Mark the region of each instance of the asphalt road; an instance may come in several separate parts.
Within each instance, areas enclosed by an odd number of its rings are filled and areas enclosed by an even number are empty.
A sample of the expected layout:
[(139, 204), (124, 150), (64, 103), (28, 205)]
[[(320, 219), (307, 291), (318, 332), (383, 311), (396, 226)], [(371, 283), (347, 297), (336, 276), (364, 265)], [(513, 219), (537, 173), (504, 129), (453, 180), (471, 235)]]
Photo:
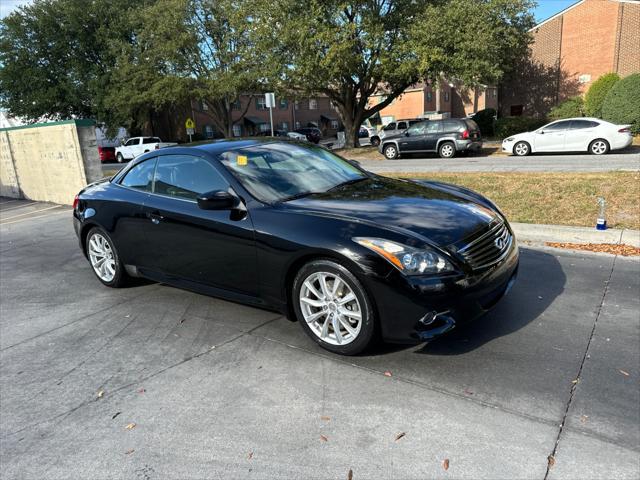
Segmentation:
[[(383, 173), (401, 172), (410, 173), (433, 172), (600, 172), (616, 170), (627, 171), (640, 171), (640, 148), (618, 153), (612, 153), (605, 156), (598, 156), (582, 154), (548, 155), (533, 155), (526, 157), (502, 156), (478, 156), (462, 157), (446, 160), (440, 158), (436, 155), (424, 156), (414, 156), (391, 161), (382, 159), (372, 160), (359, 160), (364, 168), (375, 173)], [(102, 165), (103, 173), (121, 169), (123, 164), (111, 163)]]
[[(350, 469), (354, 479), (411, 478), (640, 478), (640, 274), (639, 261), (620, 257), (523, 248), (520, 276), (513, 290), (492, 313), (463, 330), (422, 347), (381, 347), (368, 355), (347, 359), (321, 350), (306, 337), (299, 326), (271, 313), (152, 283), (116, 290), (101, 286), (78, 248), (68, 208), (0, 199), (0, 466), (3, 479), (21, 478), (347, 478)], [(555, 460), (547, 472), (550, 454)]]

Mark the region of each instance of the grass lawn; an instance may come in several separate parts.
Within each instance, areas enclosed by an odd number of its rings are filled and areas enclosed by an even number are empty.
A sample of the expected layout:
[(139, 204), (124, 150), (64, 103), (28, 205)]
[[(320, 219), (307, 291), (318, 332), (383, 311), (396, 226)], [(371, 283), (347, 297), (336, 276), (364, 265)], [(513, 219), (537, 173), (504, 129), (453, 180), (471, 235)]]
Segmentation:
[(409, 174), (397, 173), (384, 175), (400, 177), (426, 178), (465, 186), (482, 194), (494, 201), (510, 220), (515, 222), (580, 226), (595, 226), (598, 211), (597, 196), (603, 196), (607, 202), (607, 225), (612, 228), (623, 228), (640, 229), (640, 172), (607, 172), (605, 173), (439, 173)]

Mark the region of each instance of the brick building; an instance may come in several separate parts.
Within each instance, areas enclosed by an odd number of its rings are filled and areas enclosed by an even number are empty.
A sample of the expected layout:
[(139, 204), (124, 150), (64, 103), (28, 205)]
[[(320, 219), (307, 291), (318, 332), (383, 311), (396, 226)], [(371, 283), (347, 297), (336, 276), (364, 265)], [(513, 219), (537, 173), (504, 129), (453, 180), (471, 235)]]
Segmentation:
[[(438, 89), (430, 83), (420, 83), (408, 88), (388, 106), (381, 110), (378, 117), (372, 119), (372, 123), (379, 123), (386, 124), (394, 120), (413, 118), (434, 118), (442, 116), (456, 118), (465, 116), (487, 108), (498, 108), (497, 87), (485, 87), (467, 90), (445, 82), (441, 82)], [(371, 97), (370, 105), (375, 105), (382, 101), (386, 98), (383, 92)]]
[(636, 0), (580, 0), (564, 10), (536, 25), (531, 31), (534, 39), (530, 57), (517, 66), (516, 73), (500, 87), (500, 110), (502, 115), (509, 116), (527, 115), (540, 116), (547, 114), (551, 107), (570, 97), (584, 94), (592, 83), (602, 75), (611, 72), (616, 72), (622, 77), (640, 71), (640, 2)]
[[(324, 136), (335, 136), (341, 125), (338, 115), (327, 96), (318, 96), (294, 100), (283, 98), (276, 98), (276, 107), (272, 110), (274, 130), (292, 131), (302, 127), (313, 126), (320, 128)], [(233, 105), (232, 112), (234, 121), (239, 119), (246, 110), (244, 117), (234, 125), (234, 136), (250, 136), (265, 132), (270, 131), (269, 109), (265, 106), (265, 94), (256, 94), (254, 95), (242, 95), (239, 101)], [(196, 124), (196, 132), (205, 138), (214, 138), (222, 136), (222, 132), (218, 132), (205, 103), (193, 101), (191, 106), (192, 116)]]

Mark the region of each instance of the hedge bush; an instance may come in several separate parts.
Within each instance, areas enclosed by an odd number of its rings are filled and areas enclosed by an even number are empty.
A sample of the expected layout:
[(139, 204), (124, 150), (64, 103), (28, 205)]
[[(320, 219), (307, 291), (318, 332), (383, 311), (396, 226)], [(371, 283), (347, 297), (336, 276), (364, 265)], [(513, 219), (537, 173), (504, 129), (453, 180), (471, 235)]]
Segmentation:
[(486, 108), (488, 109), (481, 110), (475, 113), (472, 117), (473, 121), (477, 123), (483, 137), (492, 136), (494, 135), (494, 128), (495, 118), (497, 113), (495, 109), (491, 108)]
[(622, 79), (613, 86), (605, 98), (602, 108), (602, 118), (613, 123), (620, 124), (631, 124), (633, 134), (640, 134), (640, 74), (632, 74)]
[(551, 109), (549, 116), (552, 120), (564, 119), (565, 118), (581, 117), (584, 113), (584, 100), (579, 95), (568, 99)]
[(535, 130), (548, 123), (546, 119), (542, 118), (521, 116), (519, 117), (507, 117), (499, 118), (495, 123), (495, 132), (496, 136), (503, 139), (516, 134)]
[(611, 89), (620, 79), (619, 75), (616, 73), (609, 73), (602, 76), (591, 85), (585, 96), (584, 103), (584, 110), (586, 115), (600, 118), (602, 114), (602, 106), (607, 95)]

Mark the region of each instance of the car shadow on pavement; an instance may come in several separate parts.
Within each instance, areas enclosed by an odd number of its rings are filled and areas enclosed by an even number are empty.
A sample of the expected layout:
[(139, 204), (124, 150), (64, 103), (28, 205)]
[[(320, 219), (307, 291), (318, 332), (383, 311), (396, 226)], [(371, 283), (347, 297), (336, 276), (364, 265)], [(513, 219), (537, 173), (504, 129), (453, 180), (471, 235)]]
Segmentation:
[(492, 311), (470, 323), (459, 327), (449, 333), (426, 344), (414, 353), (433, 355), (460, 355), (476, 349), (497, 338), (514, 333), (540, 317), (563, 291), (566, 283), (566, 276), (560, 263), (554, 255), (537, 250), (521, 249), (521, 259), (518, 278), (511, 291), (498, 304)]

